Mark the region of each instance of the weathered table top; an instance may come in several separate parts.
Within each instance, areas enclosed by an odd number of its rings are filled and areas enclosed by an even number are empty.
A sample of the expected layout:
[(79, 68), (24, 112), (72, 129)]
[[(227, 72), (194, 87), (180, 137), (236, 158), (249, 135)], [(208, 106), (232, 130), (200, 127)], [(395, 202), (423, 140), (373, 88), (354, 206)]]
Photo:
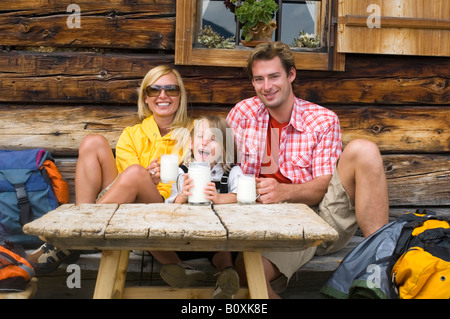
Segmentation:
[(24, 233), (40, 236), (57, 246), (75, 249), (123, 250), (139, 249), (221, 251), (262, 251), (266, 250), (287, 251), (300, 250), (310, 246), (317, 245), (323, 241), (332, 241), (337, 239), (337, 232), (327, 224), (313, 211), (308, 206), (301, 204), (260, 204), (250, 205), (228, 204), (209, 206), (196, 206), (185, 204), (85, 204), (79, 205), (67, 204), (24, 226)]

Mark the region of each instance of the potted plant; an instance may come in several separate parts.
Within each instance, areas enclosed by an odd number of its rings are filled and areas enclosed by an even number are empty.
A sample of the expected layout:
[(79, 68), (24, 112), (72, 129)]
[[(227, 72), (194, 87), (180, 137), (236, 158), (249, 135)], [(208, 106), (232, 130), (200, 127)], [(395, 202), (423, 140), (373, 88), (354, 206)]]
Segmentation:
[(243, 1), (235, 0), (226, 1), (227, 7), (229, 8), (230, 1), (234, 6), (234, 12), (238, 20), (242, 24), (241, 35), (245, 42), (256, 41), (270, 41), (273, 33), (276, 27), (276, 22), (273, 17), (278, 10), (278, 4), (273, 0), (247, 0)]

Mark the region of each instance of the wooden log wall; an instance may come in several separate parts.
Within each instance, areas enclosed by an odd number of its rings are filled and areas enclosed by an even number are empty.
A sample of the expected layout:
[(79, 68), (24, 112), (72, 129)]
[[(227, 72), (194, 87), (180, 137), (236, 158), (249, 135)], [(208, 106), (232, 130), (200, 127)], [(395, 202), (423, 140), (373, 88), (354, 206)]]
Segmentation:
[[(98, 133), (105, 135), (114, 148), (121, 130), (138, 122), (136, 105), (139, 83), (148, 70), (159, 64), (174, 65), (175, 21), (175, 0), (134, 1), (118, 0), (106, 0), (94, 2), (87, 0), (75, 1), (81, 10), (80, 28), (68, 28), (67, 21), (72, 11), (66, 12), (72, 0), (2, 0), (0, 11), (0, 149), (16, 149), (43, 147), (51, 151), (73, 192), (73, 180), (78, 146), (87, 134)], [(389, 186), (391, 207), (450, 207), (450, 58), (441, 57), (390, 56), (355, 54), (347, 54), (345, 72), (313, 71), (299, 71), (293, 87), (297, 96), (329, 108), (338, 114), (342, 127), (344, 145), (354, 138), (366, 138), (378, 144), (383, 155)], [(189, 108), (192, 114), (216, 113), (225, 116), (235, 103), (255, 94), (244, 70), (239, 68), (176, 66), (184, 78), (189, 97)]]

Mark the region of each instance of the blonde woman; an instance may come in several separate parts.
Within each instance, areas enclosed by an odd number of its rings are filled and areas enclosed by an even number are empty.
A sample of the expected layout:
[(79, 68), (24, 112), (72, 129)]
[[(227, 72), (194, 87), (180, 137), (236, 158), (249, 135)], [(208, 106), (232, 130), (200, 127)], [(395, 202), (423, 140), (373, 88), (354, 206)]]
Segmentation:
[[(80, 146), (75, 178), (76, 204), (89, 203), (162, 203), (170, 194), (171, 185), (160, 183), (160, 170), (159, 159), (162, 154), (178, 154), (180, 162), (188, 139), (185, 134), (190, 122), (187, 116), (187, 97), (181, 76), (176, 70), (166, 66), (157, 66), (149, 71), (143, 80), (139, 91), (138, 114), (142, 122), (134, 126), (125, 128), (117, 143), (115, 158), (106, 138), (100, 135), (91, 135), (86, 137)], [(58, 249), (46, 243), (28, 257), (34, 262), (37, 273), (49, 273), (58, 268), (62, 261), (76, 252)]]
[(177, 71), (167, 66), (158, 66), (148, 72), (144, 79), (140, 88), (138, 104), (138, 113), (143, 122), (132, 127), (127, 127), (120, 136), (116, 148), (115, 160), (108, 143), (104, 137), (98, 135), (88, 136), (82, 143), (79, 150), (79, 155), (76, 172), (76, 203), (136, 203), (150, 203), (163, 202), (170, 194), (170, 184), (160, 184), (160, 172), (159, 159), (162, 154), (178, 154), (181, 161), (185, 136), (184, 132), (188, 126), (186, 93), (181, 77)]

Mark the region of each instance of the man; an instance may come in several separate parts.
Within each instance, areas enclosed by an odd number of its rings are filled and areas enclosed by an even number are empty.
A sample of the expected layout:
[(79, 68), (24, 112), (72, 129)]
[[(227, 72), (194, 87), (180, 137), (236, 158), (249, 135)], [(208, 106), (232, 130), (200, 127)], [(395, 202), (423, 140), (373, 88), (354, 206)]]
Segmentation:
[(333, 252), (343, 248), (354, 234), (359, 224), (363, 234), (367, 237), (388, 222), (388, 203), (387, 184), (381, 156), (378, 147), (372, 142), (360, 139), (350, 142), (342, 153), (341, 133), (338, 118), (334, 113), (322, 107), (295, 97), (292, 88), (292, 84), (296, 77), (296, 69), (292, 54), (288, 46), (280, 42), (259, 44), (249, 56), (247, 68), (257, 96), (238, 102), (227, 116), (228, 123), (234, 130), (239, 156), (238, 160), (244, 173), (253, 173), (257, 175), (257, 190), (260, 195), (258, 200), (263, 203), (290, 202), (300, 202), (313, 207), (322, 218), (339, 232), (339, 239), (335, 242), (309, 248), (300, 252), (263, 252), (263, 262), (270, 298), (279, 298), (278, 293), (286, 287), (292, 274), (316, 254), (324, 254)]

